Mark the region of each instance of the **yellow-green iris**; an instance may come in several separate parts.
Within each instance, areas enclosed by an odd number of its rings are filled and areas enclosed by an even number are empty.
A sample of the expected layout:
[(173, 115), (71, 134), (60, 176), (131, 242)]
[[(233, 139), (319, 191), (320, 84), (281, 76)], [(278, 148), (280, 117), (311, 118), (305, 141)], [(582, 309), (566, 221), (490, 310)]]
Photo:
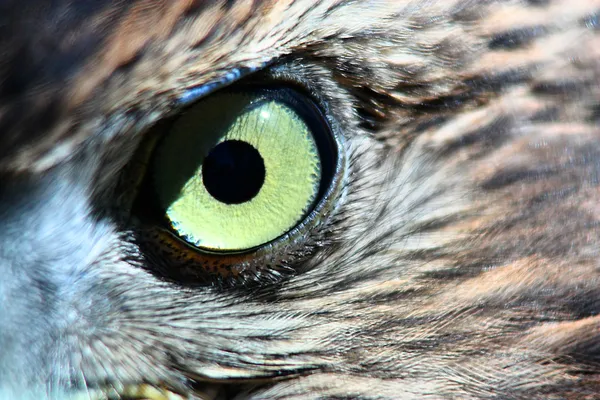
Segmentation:
[(174, 123), (172, 130), (160, 143), (152, 164), (154, 188), (173, 230), (181, 237), (193, 245), (210, 250), (241, 251), (264, 244), (286, 233), (304, 217), (318, 195), (321, 176), (321, 167), (317, 145), (305, 121), (287, 103), (259, 94), (237, 92), (211, 96), (192, 108)]

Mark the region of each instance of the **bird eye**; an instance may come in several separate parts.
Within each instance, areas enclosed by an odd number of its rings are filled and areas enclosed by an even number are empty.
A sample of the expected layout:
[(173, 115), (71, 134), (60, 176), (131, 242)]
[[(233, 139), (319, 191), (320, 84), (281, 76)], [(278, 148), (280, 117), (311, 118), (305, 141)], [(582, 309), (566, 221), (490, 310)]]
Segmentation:
[(157, 146), (152, 162), (151, 184), (171, 230), (187, 242), (201, 249), (216, 251), (243, 251), (269, 242), (284, 234), (302, 219), (312, 207), (318, 195), (323, 174), (321, 157), (332, 157), (320, 148), (315, 136), (324, 134), (321, 129), (314, 131), (310, 120), (318, 117), (300, 112), (289, 102), (268, 93), (230, 92), (211, 96), (193, 107), (175, 122), (170, 132)]
[(289, 88), (247, 88), (227, 90), (206, 97), (163, 126), (146, 161), (144, 182), (135, 202), (142, 205), (143, 217), (151, 227), (155, 241), (170, 255), (189, 264), (200, 265), (212, 272), (216, 270), (247, 269), (251, 262), (257, 263), (256, 257), (248, 258), (249, 253), (259, 254), (270, 263), (284, 264), (283, 256), (278, 258), (273, 255), (273, 248), (282, 241), (287, 252), (294, 247), (290, 242), (307, 233), (313, 225), (320, 223), (321, 217), (339, 191), (339, 174), (342, 168), (337, 136), (333, 134), (326, 119), (315, 104), (303, 95)]

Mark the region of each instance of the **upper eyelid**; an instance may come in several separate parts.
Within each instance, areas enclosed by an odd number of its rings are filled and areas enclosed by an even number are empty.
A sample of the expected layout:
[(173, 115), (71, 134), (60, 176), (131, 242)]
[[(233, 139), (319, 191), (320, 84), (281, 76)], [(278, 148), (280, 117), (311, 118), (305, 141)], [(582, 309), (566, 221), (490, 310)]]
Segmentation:
[(227, 72), (220, 78), (199, 86), (192, 87), (186, 90), (183, 95), (178, 98), (177, 102), (177, 106), (182, 107), (188, 106), (194, 103), (200, 99), (220, 89), (229, 84), (236, 82), (250, 74), (259, 71), (266, 67), (263, 64), (262, 66), (237, 68), (231, 70)]

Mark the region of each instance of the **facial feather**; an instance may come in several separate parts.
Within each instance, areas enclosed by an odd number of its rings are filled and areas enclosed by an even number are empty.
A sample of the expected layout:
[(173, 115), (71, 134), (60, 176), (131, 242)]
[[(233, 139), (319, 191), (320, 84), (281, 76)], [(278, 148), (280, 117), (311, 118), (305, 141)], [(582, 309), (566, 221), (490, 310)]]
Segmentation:
[[(95, 257), (73, 255), (67, 266), (75, 277), (85, 273), (85, 279), (73, 282), (57, 275), (59, 259), (47, 254), (49, 267), (20, 261), (13, 251), (3, 250), (1, 265), (8, 270), (24, 269), (22, 284), (37, 275), (43, 283), (57, 279), (59, 288), (75, 285), (76, 296), (49, 313), (53, 316), (77, 309), (86, 329), (57, 328), (51, 317), (39, 327), (40, 340), (60, 352), (31, 356), (44, 362), (42, 385), (63, 389), (146, 382), (182, 390), (201, 389), (209, 382), (234, 385), (239, 398), (593, 398), (598, 391), (598, 215), (600, 60), (599, 1), (306, 1), (140, 2), (108, 2), (86, 9), (64, 1), (65, 12), (42, 14), (33, 2), (30, 11), (14, 8), (4, 15), (14, 15), (10, 35), (1, 35), (0, 106), (2, 188), (1, 225), (23, 226), (21, 245), (7, 240), (14, 231), (4, 229), (4, 242), (20, 248), (37, 229), (33, 221), (45, 216), (58, 235), (102, 232), (88, 241), (67, 240), (65, 246)], [(151, 124), (173, 112), (186, 89), (221, 81), (229, 71), (263, 69), (262, 75), (300, 85), (325, 103), (345, 137), (349, 166), (346, 194), (313, 256), (296, 267), (297, 273), (279, 282), (241, 290), (167, 281), (152, 272), (152, 264), (135, 241), (136, 232), (108, 210), (119, 186), (110, 177), (131, 159), (133, 151)], [(18, 204), (52, 202), (65, 197), (82, 206), (75, 211), (83, 224), (69, 228), (51, 206), (20, 214)], [(40, 45), (40, 33), (24, 30), (33, 16), (49, 31), (57, 27), (72, 35), (51, 35)], [(15, 371), (5, 358), (0, 357), (0, 387)], [(18, 371), (26, 385), (39, 370), (25, 366)], [(43, 193), (19, 189), (24, 178), (34, 187), (48, 187)], [(26, 53), (36, 69), (15, 68)], [(22, 295), (4, 291), (6, 304), (15, 303)], [(15, 323), (14, 316), (0, 313), (3, 328)], [(0, 344), (15, 332), (12, 327), (1, 329)]]

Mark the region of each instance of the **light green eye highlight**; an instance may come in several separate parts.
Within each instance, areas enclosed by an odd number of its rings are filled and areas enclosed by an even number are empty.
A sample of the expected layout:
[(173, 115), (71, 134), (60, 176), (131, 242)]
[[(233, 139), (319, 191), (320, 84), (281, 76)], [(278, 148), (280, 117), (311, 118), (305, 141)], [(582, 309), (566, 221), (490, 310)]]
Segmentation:
[(152, 162), (152, 186), (172, 231), (189, 243), (200, 248), (215, 251), (241, 251), (253, 248), (271, 241), (286, 233), (303, 219), (316, 201), (322, 177), (321, 164), (318, 146), (306, 120), (286, 102), (261, 94), (235, 92), (212, 96), (198, 103), (175, 122), (171, 130), (159, 144)]

